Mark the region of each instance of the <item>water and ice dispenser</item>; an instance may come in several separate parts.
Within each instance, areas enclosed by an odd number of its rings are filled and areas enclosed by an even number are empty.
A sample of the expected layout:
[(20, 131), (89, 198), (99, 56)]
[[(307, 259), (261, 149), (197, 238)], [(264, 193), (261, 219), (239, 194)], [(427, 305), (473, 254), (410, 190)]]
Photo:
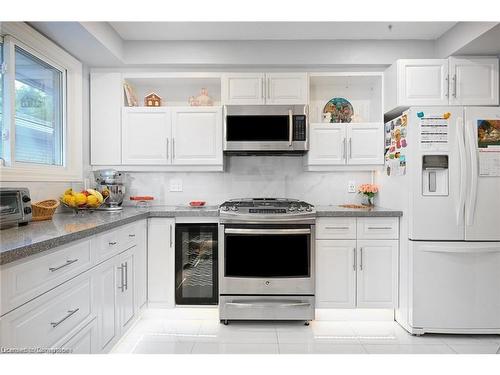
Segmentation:
[(422, 195), (427, 196), (447, 196), (449, 192), (449, 172), (448, 155), (423, 155), (422, 166)]

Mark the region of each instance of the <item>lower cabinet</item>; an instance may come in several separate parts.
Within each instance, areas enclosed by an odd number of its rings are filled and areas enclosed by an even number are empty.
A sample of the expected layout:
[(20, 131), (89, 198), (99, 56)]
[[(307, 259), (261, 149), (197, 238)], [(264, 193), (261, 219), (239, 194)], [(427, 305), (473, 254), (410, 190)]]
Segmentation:
[(83, 354), (96, 353), (99, 351), (98, 346), (98, 332), (97, 319), (95, 319), (91, 322), (72, 337), (69, 341), (65, 343), (62, 347), (65, 353), (74, 354)]
[(331, 233), (320, 228), (349, 228), (344, 218), (330, 218), (318, 221), (318, 238), (316, 242), (316, 308), (394, 308), (397, 304), (398, 258), (399, 239), (363, 239), (372, 236), (379, 236), (378, 232), (373, 234), (362, 230), (368, 223), (370, 228), (378, 228), (383, 221), (386, 228), (390, 226), (391, 230), (387, 237), (397, 238), (398, 229), (397, 219), (391, 218), (386, 219), (382, 218), (371, 219), (367, 218), (354, 219), (356, 231), (350, 234), (351, 239), (334, 239), (339, 235), (332, 231)]
[(118, 257), (116, 264), (117, 280), (117, 296), (116, 300), (117, 304), (118, 320), (120, 335), (126, 331), (131, 323), (135, 315), (134, 286), (134, 247)]

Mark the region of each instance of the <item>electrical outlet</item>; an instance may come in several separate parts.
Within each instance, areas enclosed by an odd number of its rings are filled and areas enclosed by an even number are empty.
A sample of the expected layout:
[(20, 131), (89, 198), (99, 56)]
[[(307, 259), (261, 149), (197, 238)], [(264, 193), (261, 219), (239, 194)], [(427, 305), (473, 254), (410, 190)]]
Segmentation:
[(181, 192), (183, 191), (182, 180), (183, 179), (177, 178), (171, 178), (169, 184), (169, 191), (172, 192)]
[(355, 181), (348, 181), (348, 193), (355, 193), (356, 191), (356, 186)]

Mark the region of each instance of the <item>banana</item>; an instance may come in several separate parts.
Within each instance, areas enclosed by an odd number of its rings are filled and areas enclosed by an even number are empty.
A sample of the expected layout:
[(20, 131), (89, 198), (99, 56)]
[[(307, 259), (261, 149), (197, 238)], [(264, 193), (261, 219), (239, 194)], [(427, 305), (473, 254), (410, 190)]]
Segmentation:
[(104, 200), (104, 199), (101, 193), (93, 189), (87, 189), (86, 191), (90, 194), (94, 196), (98, 199), (99, 204), (102, 204)]

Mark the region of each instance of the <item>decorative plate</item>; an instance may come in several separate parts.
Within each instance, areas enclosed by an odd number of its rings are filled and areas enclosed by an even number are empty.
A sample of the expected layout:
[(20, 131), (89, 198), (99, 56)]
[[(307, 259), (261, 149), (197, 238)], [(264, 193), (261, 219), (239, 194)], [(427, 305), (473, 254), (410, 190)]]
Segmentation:
[(333, 98), (328, 101), (323, 110), (323, 113), (331, 113), (331, 123), (350, 123), (354, 114), (353, 106), (351, 104), (347, 99), (343, 98)]

